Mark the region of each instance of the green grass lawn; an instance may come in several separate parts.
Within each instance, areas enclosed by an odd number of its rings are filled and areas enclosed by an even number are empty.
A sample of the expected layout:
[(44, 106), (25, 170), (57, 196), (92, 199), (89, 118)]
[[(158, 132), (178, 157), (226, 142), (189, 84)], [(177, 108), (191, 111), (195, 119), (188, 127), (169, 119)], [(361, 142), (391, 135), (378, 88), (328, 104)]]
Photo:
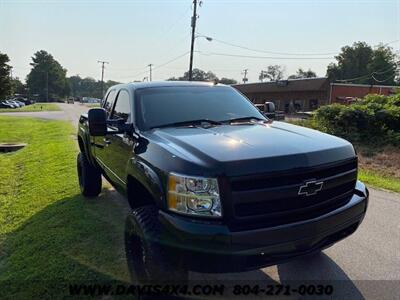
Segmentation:
[(27, 112), (46, 111), (59, 111), (60, 109), (56, 104), (52, 103), (34, 103), (36, 104), (28, 105), (24, 106), (24, 107), (12, 109), (10, 108), (0, 108), (0, 113), (3, 112)]
[[(69, 123), (60, 121), (51, 121), (23, 118), (0, 116), (0, 142), (23, 142), (28, 144), (25, 148), (13, 153), (0, 154), (0, 299), (49, 298), (52, 291), (58, 295), (61, 287), (67, 294), (69, 281), (85, 282), (92, 280), (126, 282), (128, 277), (123, 244), (123, 235), (126, 210), (125, 204), (110, 199), (113, 192), (105, 189), (98, 199), (85, 199), (81, 196), (77, 182), (76, 163), (77, 148), (71, 137), (76, 132)], [(56, 285), (57, 290), (43, 288)]]
[(371, 186), (388, 190), (400, 193), (400, 179), (395, 177), (384, 174), (379, 173), (379, 172), (372, 170), (365, 169), (361, 169), (359, 172), (359, 179), (365, 183)]

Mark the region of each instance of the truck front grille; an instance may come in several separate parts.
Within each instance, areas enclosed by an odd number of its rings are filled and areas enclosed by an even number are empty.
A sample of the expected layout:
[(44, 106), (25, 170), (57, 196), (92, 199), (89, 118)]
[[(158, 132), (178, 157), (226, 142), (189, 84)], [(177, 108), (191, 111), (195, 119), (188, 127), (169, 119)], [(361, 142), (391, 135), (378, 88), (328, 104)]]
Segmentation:
[[(239, 177), (231, 178), (229, 181), (233, 206), (232, 211), (231, 229), (243, 230), (271, 226), (276, 226), (304, 220), (320, 216), (346, 204), (351, 198), (353, 194), (357, 178), (357, 159), (334, 164), (304, 169), (292, 170), (288, 172), (273, 173), (254, 176)], [(323, 183), (322, 189), (314, 195), (308, 196), (298, 194), (300, 188), (306, 181), (316, 180)]]

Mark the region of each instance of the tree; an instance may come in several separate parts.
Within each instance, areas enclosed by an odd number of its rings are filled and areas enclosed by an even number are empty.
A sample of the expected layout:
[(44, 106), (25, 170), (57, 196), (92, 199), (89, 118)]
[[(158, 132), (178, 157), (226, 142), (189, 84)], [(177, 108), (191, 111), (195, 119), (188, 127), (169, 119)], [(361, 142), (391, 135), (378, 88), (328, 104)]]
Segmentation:
[(11, 93), (12, 95), (17, 94), (25, 94), (26, 90), (26, 88), (24, 84), (20, 81), (18, 77), (16, 77), (11, 80)]
[(9, 58), (7, 54), (2, 54), (0, 51), (0, 100), (12, 94), (12, 87), (10, 73), (12, 68), (9, 64), (8, 66)]
[[(193, 71), (192, 75), (193, 81), (203, 81), (220, 83), (225, 84), (236, 84), (237, 82), (236, 80), (224, 77), (220, 79), (211, 71), (206, 72), (200, 69), (195, 68)], [(167, 79), (167, 81), (187, 81), (189, 78), (189, 73), (187, 70), (182, 77), (172, 77)]]
[[(211, 77), (214, 75), (215, 76), (212, 72), (206, 72), (200, 69), (196, 68), (192, 70), (192, 80), (195, 81), (206, 81)], [(178, 81), (185, 81), (189, 80), (189, 73), (187, 70), (182, 77), (177, 78)]]
[(368, 64), (368, 68), (372, 75), (369, 82), (371, 84), (377, 83), (385, 85), (396, 85), (396, 78), (399, 74), (398, 69), (400, 63), (397, 59), (396, 55), (392, 52), (391, 48), (381, 45), (375, 50), (374, 50), (371, 62)]
[(32, 68), (27, 77), (27, 85), (31, 94), (39, 94), (41, 99), (47, 99), (48, 94), (48, 100), (54, 100), (69, 95), (69, 85), (66, 76), (67, 70), (62, 67), (59, 62), (54, 59), (52, 55), (43, 50), (36, 52), (32, 58), (32, 62), (31, 64)]
[(270, 81), (275, 81), (283, 79), (284, 69), (282, 66), (278, 65), (271, 65), (269, 66), (268, 66), (266, 71), (264, 70), (261, 71), (259, 77), (259, 79), (262, 83), (266, 77)]
[(291, 75), (287, 78), (290, 79), (294, 79), (309, 78), (313, 78), (317, 77), (316, 73), (309, 69), (306, 71), (305, 71), (301, 68), (299, 68), (296, 72), (296, 74)]
[(237, 84), (237, 81), (234, 79), (226, 78), (224, 77), (220, 79), (219, 82), (219, 83), (228, 85)]
[[(192, 80), (195, 81), (214, 81), (218, 82), (218, 78), (214, 73), (210, 71), (206, 72), (200, 69), (196, 68), (194, 68), (192, 74)], [(189, 80), (189, 73), (188, 71), (184, 73), (182, 77), (177, 77), (179, 78), (173, 77), (170, 78), (166, 80), (168, 81), (185, 81)]]
[[(101, 81), (97, 81), (93, 78), (89, 77), (83, 78), (77, 75), (67, 78), (70, 89), (71, 96), (78, 97), (85, 97), (102, 98), (101, 91)], [(104, 87), (106, 90), (110, 87), (120, 83), (115, 81), (110, 80), (104, 83)]]
[(331, 63), (327, 69), (327, 75), (332, 81), (339, 80), (345, 80), (350, 79), (349, 82), (363, 84), (378, 84), (376, 83), (391, 85), (395, 83), (395, 78), (397, 74), (396, 68), (399, 64), (398, 59), (389, 47), (381, 45), (375, 50), (365, 42), (358, 42), (350, 46), (346, 46), (341, 49), (341, 53), (335, 57), (338, 63)]

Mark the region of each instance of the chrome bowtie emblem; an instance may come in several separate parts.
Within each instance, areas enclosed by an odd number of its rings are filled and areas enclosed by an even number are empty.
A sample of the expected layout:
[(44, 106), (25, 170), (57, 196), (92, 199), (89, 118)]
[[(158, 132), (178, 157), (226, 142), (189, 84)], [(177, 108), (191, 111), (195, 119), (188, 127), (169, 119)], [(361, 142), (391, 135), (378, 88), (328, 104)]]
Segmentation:
[(322, 191), (321, 190), (323, 186), (323, 181), (321, 181), (311, 180), (306, 182), (299, 188), (298, 195), (301, 195), (310, 196), (314, 195), (320, 191)]

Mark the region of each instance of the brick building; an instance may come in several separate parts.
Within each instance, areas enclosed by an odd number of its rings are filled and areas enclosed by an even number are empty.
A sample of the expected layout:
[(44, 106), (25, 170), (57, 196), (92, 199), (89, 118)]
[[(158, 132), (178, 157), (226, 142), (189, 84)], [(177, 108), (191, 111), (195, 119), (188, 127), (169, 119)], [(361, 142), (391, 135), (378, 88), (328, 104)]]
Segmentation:
[(242, 84), (233, 85), (233, 87), (240, 91), (256, 104), (262, 104), (267, 101), (274, 102), (277, 110), (288, 112), (295, 110), (298, 111), (312, 111), (320, 106), (332, 103), (347, 103), (356, 98), (361, 98), (370, 93), (388, 95), (395, 93), (396, 87), (390, 86), (350, 84), (330, 83), (329, 79), (325, 77), (319, 78), (311, 78), (275, 81), (271, 82), (265, 82)]
[(329, 103), (340, 103), (345, 104), (352, 100), (356, 98), (362, 98), (369, 94), (377, 94), (389, 96), (389, 95), (394, 94), (399, 87), (391, 86), (373, 85), (355, 84), (351, 84), (331, 83), (331, 89), (329, 95)]

